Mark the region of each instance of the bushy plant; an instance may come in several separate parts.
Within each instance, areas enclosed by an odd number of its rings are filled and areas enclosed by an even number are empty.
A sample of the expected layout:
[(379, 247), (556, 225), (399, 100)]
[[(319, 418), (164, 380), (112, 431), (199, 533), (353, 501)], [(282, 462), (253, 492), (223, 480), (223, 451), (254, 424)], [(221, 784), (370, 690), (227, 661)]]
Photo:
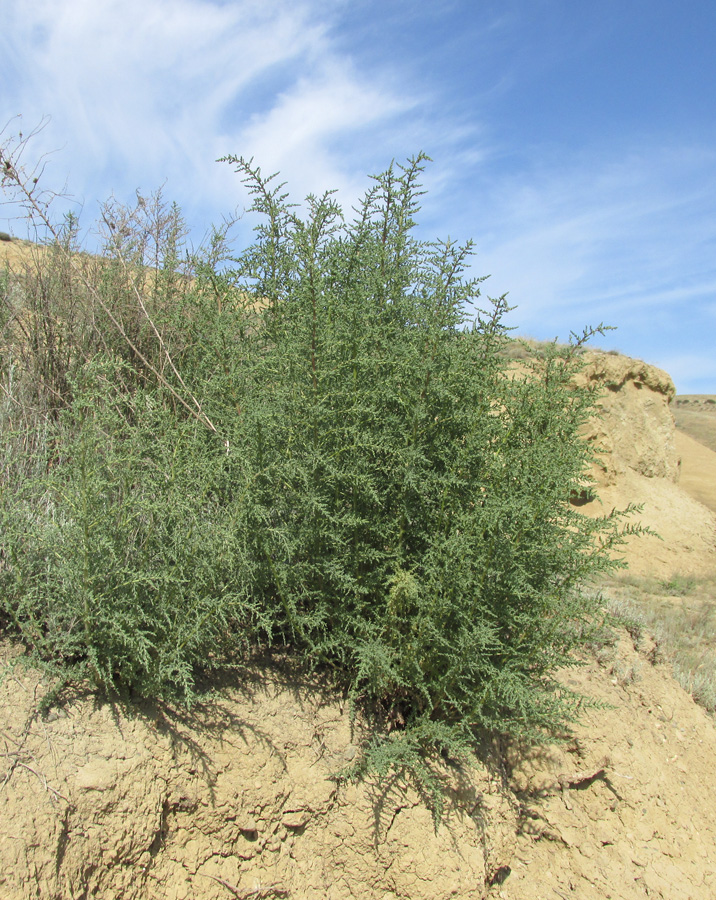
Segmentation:
[(237, 502), (228, 509), (223, 497), (226, 481), (239, 492), (242, 475), (192, 422), (181, 421), (149, 391), (119, 397), (115, 386), (123, 373), (117, 363), (98, 357), (87, 365), (73, 401), (52, 433), (62, 439), (62, 457), (51, 462), (49, 470), (17, 485), (13, 497), (4, 495), (0, 510), (3, 538), (2, 609), (6, 625), (12, 625), (37, 655), (67, 677), (87, 677), (106, 690), (191, 699), (197, 668), (210, 668), (243, 647), (257, 617), (250, 592), (250, 565), (242, 545), (247, 529)]
[(255, 461), (256, 495), (268, 526), (259, 537), (266, 570), (261, 589), (285, 610), (285, 635), (307, 658), (335, 667), (354, 695), (382, 711), (390, 729), (420, 733), (427, 742), (472, 737), (485, 730), (533, 735), (562, 721), (572, 701), (554, 681), (556, 668), (570, 663), (596, 605), (580, 588), (585, 579), (614, 565), (607, 552), (619, 539), (617, 518), (587, 519), (571, 507), (570, 496), (581, 488), (591, 453), (579, 434), (593, 408), (593, 394), (573, 384), (586, 334), (568, 347), (545, 347), (519, 370), (505, 360), (504, 297), (475, 313), (480, 281), (462, 278), (472, 247), (419, 241), (414, 235), (422, 157), (379, 175), (352, 223), (345, 223), (332, 195), (310, 199), (306, 222), (294, 214), (280, 191), (243, 160), (232, 158), (254, 194), (254, 209), (266, 216), (255, 246), (244, 254), (236, 271), (255, 298), (265, 298), (264, 324), (255, 337), (264, 345), (253, 366), (258, 393), (237, 423), (237, 439)]
[[(472, 246), (419, 240), (415, 229), (424, 156), (379, 174), (350, 222), (331, 194), (308, 198), (303, 218), (277, 184), (244, 159), (227, 158), (243, 176), (260, 219), (255, 242), (227, 267), (218, 266), (221, 232), (203, 258), (183, 266), (178, 213), (154, 211), (151, 241), (140, 213), (105, 215), (113, 239), (92, 280), (74, 266), (71, 248), (57, 250), (83, 289), (83, 338), (66, 339), (65, 379), (53, 416), (26, 422), (21, 442), (42, 448), (40, 468), (6, 466), (1, 489), (0, 621), (46, 660), (89, 676), (105, 688), (191, 697), (199, 668), (231, 663), (239, 652), (262, 645), (282, 645), (307, 666), (326, 668), (382, 726), (365, 759), (376, 767), (409, 766), (425, 780), (425, 753), (457, 750), (487, 732), (537, 738), (564, 724), (578, 702), (554, 679), (557, 668), (574, 662), (600, 604), (583, 582), (617, 565), (610, 554), (623, 538), (619, 515), (586, 519), (569, 501), (583, 489), (592, 451), (579, 435), (596, 398), (573, 380), (590, 330), (567, 346), (550, 345), (516, 363), (507, 357), (506, 299), (482, 301), (479, 280), (466, 277)], [(19, 440), (6, 422), (3, 441)], [(59, 311), (66, 294), (49, 297)], [(148, 261), (145, 247), (161, 249)]]

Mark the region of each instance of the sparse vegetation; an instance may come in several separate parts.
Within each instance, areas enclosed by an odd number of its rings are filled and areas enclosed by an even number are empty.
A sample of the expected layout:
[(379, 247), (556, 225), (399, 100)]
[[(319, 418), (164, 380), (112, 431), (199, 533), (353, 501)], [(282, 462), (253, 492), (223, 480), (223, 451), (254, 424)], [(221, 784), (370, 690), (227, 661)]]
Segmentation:
[[(523, 336), (517, 337), (506, 336), (505, 344), (501, 351), (501, 355), (508, 359), (515, 360), (529, 360), (542, 353), (550, 352), (556, 346), (560, 346), (564, 350), (568, 349), (569, 345), (561, 344), (555, 341), (545, 341)], [(580, 353), (584, 351), (584, 345), (577, 348), (572, 347), (572, 352)]]
[(669, 660), (678, 681), (702, 705), (711, 713), (716, 712), (716, 614), (716, 580), (712, 578), (699, 578), (675, 575), (663, 583), (652, 579), (623, 576), (611, 583), (606, 593), (609, 598), (608, 608), (617, 623), (625, 626), (637, 641), (643, 632), (653, 635), (657, 643), (658, 658)]
[(547, 345), (525, 355), (522, 375), (510, 376), (503, 299), (482, 301), (479, 279), (464, 278), (472, 247), (415, 239), (423, 156), (376, 176), (353, 221), (347, 222), (332, 193), (308, 199), (305, 219), (288, 202), (282, 187), (240, 158), (230, 157), (262, 217), (255, 243), (226, 266), (223, 230), (199, 256), (185, 254), (181, 214), (157, 195), (127, 207), (109, 203), (100, 224), (106, 243), (98, 258), (81, 254), (77, 220), (56, 227), (32, 177), (23, 175), (6, 145), (3, 180), (49, 231), (48, 247), (23, 271), (8, 272), (2, 283), (0, 546), (0, 627), (63, 678), (89, 678), (104, 691), (193, 698), (198, 670), (229, 665), (258, 646), (285, 646), (307, 666), (323, 667), (381, 726), (364, 759), (366, 766), (408, 768), (428, 785), (430, 753), (455, 753), (485, 732), (543, 738), (574, 716), (579, 701), (554, 678), (586, 641), (599, 603), (583, 582), (618, 566), (609, 554), (627, 530), (620, 513), (589, 520), (571, 505), (592, 456), (579, 431), (594, 409), (594, 394), (573, 382), (590, 329), (567, 346)]

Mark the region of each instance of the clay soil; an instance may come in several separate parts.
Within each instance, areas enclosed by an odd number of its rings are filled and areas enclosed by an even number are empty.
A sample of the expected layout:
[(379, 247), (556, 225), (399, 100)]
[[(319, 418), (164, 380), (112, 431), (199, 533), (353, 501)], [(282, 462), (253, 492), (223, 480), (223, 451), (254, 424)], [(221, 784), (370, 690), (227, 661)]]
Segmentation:
[(716, 809), (712, 780), (716, 765), (716, 728), (712, 719), (672, 679), (667, 664), (656, 662), (654, 642), (622, 632), (616, 644), (596, 647), (584, 666), (564, 672), (565, 683), (603, 705), (586, 711), (567, 743), (535, 751), (517, 748), (477, 763), (473, 770), (445, 770), (451, 785), (445, 817), (437, 831), (415, 791), (399, 782), (337, 785), (330, 775), (352, 760), (356, 737), (341, 701), (279, 666), (236, 679), (187, 715), (151, 704), (130, 711), (78, 694), (42, 716), (36, 707), (44, 689), (38, 676), (13, 663), (11, 648), (5, 647), (2, 691), (4, 772), (0, 811), (0, 895), (5, 898), (178, 898), (283, 897), (306, 898), (499, 898), (525, 900), (560, 897), (626, 900), (645, 897), (710, 900), (716, 895)]

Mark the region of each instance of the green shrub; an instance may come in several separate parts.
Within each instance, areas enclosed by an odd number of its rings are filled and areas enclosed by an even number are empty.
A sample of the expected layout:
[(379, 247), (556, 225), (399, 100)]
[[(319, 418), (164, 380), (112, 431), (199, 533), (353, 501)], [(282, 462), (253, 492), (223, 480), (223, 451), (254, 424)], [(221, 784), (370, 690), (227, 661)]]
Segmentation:
[[(179, 213), (123, 216), (122, 236), (92, 270), (75, 265), (70, 247), (56, 246), (62, 278), (51, 278), (27, 325), (61, 327), (62, 379), (42, 392), (41, 364), (26, 367), (21, 391), (5, 358), (5, 394), (45, 403), (50, 411), (3, 419), (6, 466), (0, 482), (0, 623), (58, 671), (89, 676), (102, 688), (191, 698), (200, 669), (227, 664), (259, 644), (283, 645), (308, 666), (321, 666), (384, 726), (365, 759), (377, 767), (406, 765), (428, 780), (422, 754), (435, 749), (454, 751), (488, 732), (534, 738), (548, 734), (573, 716), (578, 700), (559, 686), (554, 675), (586, 641), (600, 601), (581, 587), (593, 575), (616, 567), (609, 554), (622, 538), (620, 515), (586, 519), (569, 500), (580, 489), (592, 454), (579, 431), (594, 410), (594, 395), (573, 381), (589, 331), (568, 346), (543, 345), (516, 364), (507, 358), (506, 298), (480, 303), (480, 279), (465, 278), (472, 245), (420, 241), (415, 231), (424, 156), (377, 176), (353, 220), (346, 222), (332, 194), (307, 198), (308, 215), (302, 219), (273, 182), (241, 159), (230, 157), (253, 195), (253, 211), (262, 215), (254, 243), (226, 270), (217, 265), (224, 236), (219, 232), (204, 258), (182, 265)], [(33, 448), (33, 465), (16, 463), (17, 447)], [(44, 364), (42, 341), (33, 357)]]
[(243, 160), (231, 158), (254, 194), (254, 210), (265, 215), (256, 244), (241, 257), (235, 275), (256, 298), (265, 298), (264, 324), (253, 339), (263, 345), (252, 366), (256, 395), (247, 397), (234, 438), (256, 469), (255, 497), (269, 526), (256, 538), (266, 567), (260, 588), (268, 605), (279, 603), (285, 612), (284, 638), (309, 660), (334, 667), (357, 699), (382, 712), (389, 729), (421, 735), (427, 743), (472, 738), (485, 730), (534, 736), (563, 722), (575, 701), (554, 682), (555, 669), (573, 661), (572, 651), (585, 639), (585, 624), (597, 606), (580, 588), (586, 578), (613, 567), (607, 552), (620, 540), (616, 516), (595, 520), (580, 515), (569, 503), (591, 458), (579, 430), (594, 410), (594, 395), (573, 385), (585, 336), (568, 347), (542, 346), (519, 371), (505, 359), (504, 297), (467, 321), (481, 281), (462, 278), (472, 247), (418, 241), (414, 236), (421, 157), (402, 168), (393, 167), (376, 179), (352, 223), (346, 224), (331, 195), (308, 199), (309, 215), (305, 221), (294, 214), (280, 191)]
[(222, 502), (222, 481), (231, 480), (232, 490), (240, 491), (242, 476), (206, 439), (204, 431), (178, 419), (148, 391), (117, 397), (116, 384), (121, 381), (121, 366), (98, 357), (85, 368), (82, 383), (73, 385), (77, 397), (63, 415), (54, 435), (63, 441), (62, 458), (1, 505), (5, 564), (1, 577), (3, 599), (0, 608), (34, 652), (69, 677), (86, 676), (105, 689), (192, 698), (196, 669), (225, 661), (224, 648), (232, 654), (247, 641), (254, 616), (247, 559), (241, 542), (247, 530), (238, 503), (228, 509)]

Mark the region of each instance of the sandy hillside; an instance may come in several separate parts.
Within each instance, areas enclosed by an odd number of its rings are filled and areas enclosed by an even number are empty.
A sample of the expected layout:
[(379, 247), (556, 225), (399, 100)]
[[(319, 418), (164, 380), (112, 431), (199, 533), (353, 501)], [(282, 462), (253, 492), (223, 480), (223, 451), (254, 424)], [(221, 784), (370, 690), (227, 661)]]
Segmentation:
[(648, 641), (636, 646), (625, 633), (615, 651), (604, 651), (585, 668), (569, 674), (567, 682), (607, 705), (607, 709), (591, 710), (582, 720), (571, 743), (517, 763), (508, 780), (521, 805), (521, 819), (509, 878), (490, 894), (508, 900), (542, 900), (567, 897), (582, 900), (629, 900), (648, 897), (672, 900), (697, 900), (716, 897), (716, 791), (711, 780), (716, 756), (716, 729), (713, 721), (671, 678), (667, 669), (650, 663)]
[(582, 379), (604, 388), (601, 404), (602, 415), (592, 423), (587, 437), (601, 450), (600, 463), (593, 472), (598, 485), (598, 499), (581, 508), (586, 515), (603, 515), (615, 508), (624, 509), (630, 503), (641, 505), (643, 510), (631, 519), (659, 534), (630, 539), (624, 553), (632, 574), (666, 579), (676, 573), (704, 576), (716, 571), (716, 512), (703, 503), (713, 492), (712, 472), (716, 456), (701, 445), (690, 443), (675, 428), (673, 409), (675, 388), (668, 374), (643, 362), (612, 354), (592, 353)]
[(611, 707), (588, 712), (568, 744), (523, 758), (513, 751), (501, 767), (493, 757), (470, 772), (448, 772), (453, 787), (444, 821), (437, 832), (415, 792), (397, 783), (337, 787), (330, 776), (355, 753), (348, 712), (336, 699), (286, 673), (272, 672), (267, 680), (227, 684), (218, 697), (187, 716), (149, 705), (130, 716), (120, 709), (79, 696), (46, 716), (32, 716), (40, 691), (37, 677), (16, 669), (8, 671), (0, 689), (4, 711), (5, 771), (0, 801), (0, 895), (8, 900), (33, 897), (163, 900), (274, 897), (403, 900), (489, 897), (528, 900), (565, 896), (588, 900), (644, 898), (712, 900), (716, 893), (716, 804), (711, 779), (716, 766), (715, 724), (671, 678), (666, 667), (651, 663), (649, 641), (635, 646), (625, 632), (617, 648), (604, 648), (583, 668), (565, 673), (566, 682)]
[(681, 459), (681, 471), (679, 483), (684, 490), (716, 513), (716, 397), (708, 395), (687, 395), (676, 397), (672, 406), (676, 427), (675, 439), (677, 452)]
[[(223, 683), (213, 697), (186, 713), (151, 703), (125, 710), (79, 692), (44, 714), (37, 705), (48, 687), (36, 672), (25, 670), (12, 646), (0, 647), (0, 897), (4, 899), (194, 900), (285, 898), (313, 900), (441, 900), (445, 898), (524, 900), (638, 900), (712, 900), (716, 895), (716, 728), (714, 722), (675, 681), (651, 638), (623, 631), (616, 644), (597, 644), (582, 666), (562, 673), (565, 682), (603, 705), (586, 711), (567, 744), (526, 754), (517, 748), (488, 747), (470, 770), (446, 764), (441, 773), (448, 787), (445, 815), (438, 831), (415, 790), (394, 777), (385, 783), (337, 784), (332, 776), (353, 760), (362, 733), (341, 698), (287, 668), (265, 662)], [(716, 515), (684, 490), (689, 449), (675, 432), (671, 407), (674, 387), (666, 374), (633, 360), (595, 353), (583, 377), (606, 386), (602, 415), (588, 435), (603, 451), (597, 473), (601, 498), (581, 507), (589, 515), (636, 500), (645, 504), (641, 520), (658, 528), (662, 536), (629, 543), (632, 572), (667, 578), (675, 573), (716, 573)]]
[(679, 481), (679, 486), (690, 495), (709, 508), (712, 512), (716, 513), (716, 452), (710, 449), (683, 432), (676, 430), (676, 448), (681, 460), (681, 469)]
[(672, 409), (677, 430), (688, 435), (716, 453), (716, 395), (677, 395), (672, 405)]
[(11, 268), (16, 269), (22, 269), (31, 261), (33, 252), (44, 252), (44, 248), (39, 245), (29, 241), (14, 237), (10, 240), (0, 239), (0, 271), (7, 265)]

